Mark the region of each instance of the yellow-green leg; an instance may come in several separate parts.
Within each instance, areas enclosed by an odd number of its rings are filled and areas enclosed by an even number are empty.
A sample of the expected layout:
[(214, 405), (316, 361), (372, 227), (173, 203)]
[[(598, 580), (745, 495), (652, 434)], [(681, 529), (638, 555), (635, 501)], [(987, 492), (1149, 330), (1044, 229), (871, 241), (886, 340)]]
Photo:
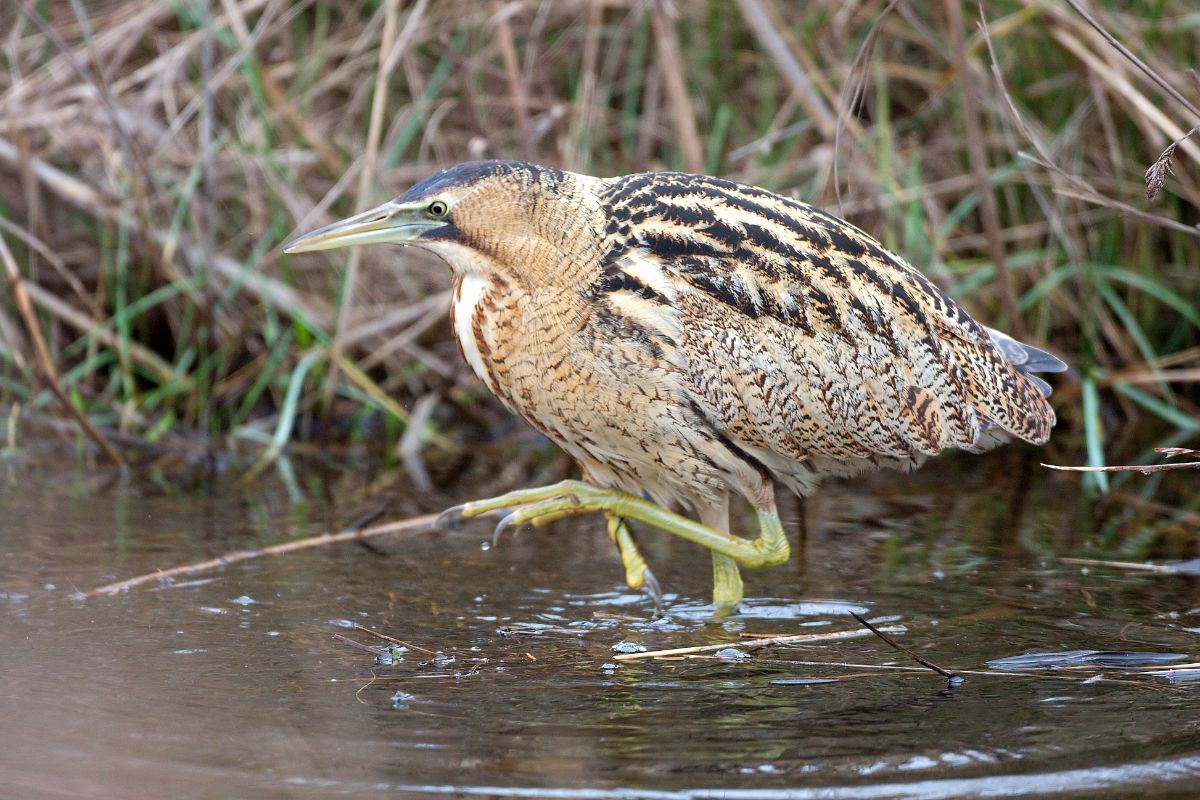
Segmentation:
[(734, 559), (720, 553), (712, 552), (713, 582), (713, 601), (715, 612), (718, 616), (726, 616), (734, 612), (743, 598), (743, 584), (738, 564)]
[[(711, 552), (713, 575), (713, 604), (717, 616), (725, 616), (734, 612), (743, 597), (743, 585), (738, 565), (735, 560), (726, 555), (713, 551)], [(729, 531), (729, 509), (728, 498), (724, 497), (719, 502), (700, 508), (700, 517), (703, 524), (715, 530)]]
[(739, 565), (754, 568), (778, 565), (788, 561), (789, 546), (772, 499), (755, 506), (761, 533), (755, 540), (747, 540), (682, 516), (641, 498), (619, 490), (599, 488), (583, 482), (567, 480), (550, 486), (515, 491), (495, 498), (470, 502), (447, 510), (442, 517), (467, 519), (495, 510), (514, 508), (496, 527), (496, 536), (508, 528), (527, 524), (539, 525), (558, 518), (599, 511), (616, 518), (638, 520), (701, 545), (734, 563), (714, 561), (714, 599), (721, 605), (734, 606), (741, 596), (741, 581), (735, 569)]
[(624, 518), (607, 513), (606, 518), (608, 535), (617, 546), (625, 570), (627, 586), (634, 589), (643, 589), (650, 596), (657, 610), (661, 612), (663, 607), (661, 587), (637, 547)]

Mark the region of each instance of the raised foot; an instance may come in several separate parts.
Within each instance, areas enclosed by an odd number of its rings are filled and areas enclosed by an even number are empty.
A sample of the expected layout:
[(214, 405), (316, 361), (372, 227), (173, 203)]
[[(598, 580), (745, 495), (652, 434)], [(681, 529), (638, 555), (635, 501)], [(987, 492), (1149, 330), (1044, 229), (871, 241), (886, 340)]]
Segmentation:
[(725, 555), (749, 569), (783, 564), (789, 556), (789, 547), (777, 514), (773, 511), (757, 511), (761, 532), (757, 539), (749, 541), (709, 527), (670, 511), (656, 504), (619, 490), (599, 488), (580, 481), (569, 480), (548, 486), (514, 491), (494, 498), (466, 503), (448, 510), (442, 517), (468, 519), (499, 509), (515, 509), (497, 526), (502, 530), (527, 523), (537, 525), (570, 516), (593, 512), (607, 512), (614, 516), (641, 521)]
[[(789, 545), (773, 505), (756, 510), (761, 533), (755, 540), (750, 541), (707, 526), (623, 491), (596, 487), (581, 481), (570, 480), (548, 486), (514, 491), (494, 498), (470, 502), (450, 508), (439, 517), (439, 523), (468, 519), (499, 509), (514, 509), (498, 523), (494, 537), (499, 537), (505, 530), (527, 524), (536, 526), (566, 517), (593, 512), (604, 512), (612, 520), (637, 520), (694, 542), (723, 557), (714, 561), (714, 599), (719, 609), (731, 609), (741, 600), (742, 587), (737, 565), (754, 568), (778, 565), (788, 561)], [(647, 574), (654, 580), (634, 547), (628, 547), (614, 534), (626, 568), (627, 578), (631, 586), (645, 585)]]

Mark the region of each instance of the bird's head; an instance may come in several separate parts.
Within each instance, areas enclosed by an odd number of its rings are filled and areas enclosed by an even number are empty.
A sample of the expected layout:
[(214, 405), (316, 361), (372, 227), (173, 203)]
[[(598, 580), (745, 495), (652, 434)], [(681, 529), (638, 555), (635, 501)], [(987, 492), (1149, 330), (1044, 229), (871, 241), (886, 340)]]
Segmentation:
[[(573, 231), (591, 223), (588, 212), (593, 208), (587, 183), (596, 179), (517, 161), (479, 161), (459, 164), (425, 179), (400, 196), (377, 207), (306, 234), (285, 245), (284, 252), (297, 253), (339, 248), (359, 244), (386, 243), (414, 245), (442, 256), (457, 273), (512, 272), (546, 260), (542, 257), (561, 250)], [(519, 279), (519, 274), (502, 276)]]

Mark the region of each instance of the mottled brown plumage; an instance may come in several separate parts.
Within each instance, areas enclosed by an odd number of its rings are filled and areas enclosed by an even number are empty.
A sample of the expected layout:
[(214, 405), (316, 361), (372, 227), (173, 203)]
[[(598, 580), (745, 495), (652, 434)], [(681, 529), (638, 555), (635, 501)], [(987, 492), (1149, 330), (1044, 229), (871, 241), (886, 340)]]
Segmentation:
[[(295, 249), (318, 249), (363, 241), (405, 241), (441, 254), (454, 269), (453, 327), (466, 362), (499, 399), (576, 459), (588, 482), (696, 512), (708, 527), (727, 532), (729, 496), (739, 493), (775, 526), (774, 481), (804, 495), (825, 475), (843, 475), (881, 466), (908, 469), (947, 447), (981, 451), (1012, 435), (1038, 444), (1047, 440), (1055, 419), (1045, 383), (1028, 372), (1064, 369), (1056, 358), (979, 324), (929, 280), (859, 229), (819, 209), (761, 189), (710, 177), (672, 173), (649, 173), (600, 179), (518, 162), (472, 162), (442, 171), (385, 206), (301, 239)], [(779, 532), (757, 561), (730, 545), (732, 557), (749, 565), (779, 562), (787, 553)], [(735, 567), (716, 556), (718, 595), (741, 597)], [(628, 515), (598, 504), (610, 516), (610, 533)]]

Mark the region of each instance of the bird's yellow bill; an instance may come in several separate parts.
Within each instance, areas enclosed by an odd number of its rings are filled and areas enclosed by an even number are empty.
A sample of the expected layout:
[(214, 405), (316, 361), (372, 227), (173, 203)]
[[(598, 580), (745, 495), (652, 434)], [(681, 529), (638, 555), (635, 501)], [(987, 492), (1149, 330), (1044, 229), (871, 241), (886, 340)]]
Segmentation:
[(289, 253), (309, 252), (341, 248), (361, 244), (384, 243), (408, 243), (417, 239), (425, 232), (448, 224), (442, 219), (431, 219), (426, 214), (426, 204), (401, 204), (389, 202), (377, 207), (303, 235), (285, 245), (284, 252)]

